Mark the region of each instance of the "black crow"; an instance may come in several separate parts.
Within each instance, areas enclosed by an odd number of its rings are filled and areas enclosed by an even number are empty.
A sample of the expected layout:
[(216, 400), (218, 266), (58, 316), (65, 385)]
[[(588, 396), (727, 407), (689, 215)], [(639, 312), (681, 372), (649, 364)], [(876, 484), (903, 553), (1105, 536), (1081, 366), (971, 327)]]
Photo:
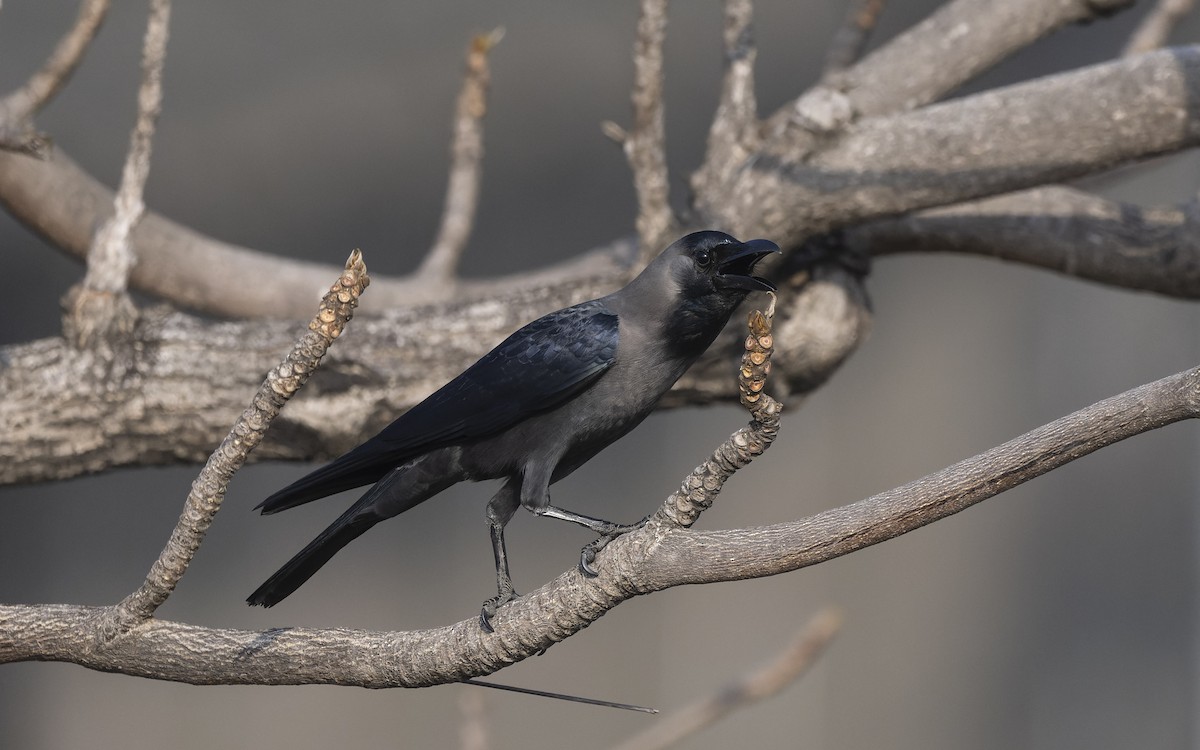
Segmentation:
[(722, 232), (704, 231), (687, 235), (668, 247), (625, 287), (609, 295), (547, 314), (518, 330), (458, 376), (358, 447), (270, 496), (258, 506), (267, 515), (352, 488), (373, 484), (370, 490), (249, 597), (249, 604), (270, 607), (291, 594), (345, 545), (382, 520), (396, 516), (463, 480), (505, 479), (486, 510), (496, 564), (498, 595), (483, 604), (480, 623), (486, 631), (496, 610), (514, 597), (504, 542), (504, 527), (520, 505), (538, 515), (574, 522), (602, 536), (601, 542), (585, 547), (580, 566), (584, 574), (595, 575), (589, 564), (602, 543), (639, 525), (623, 526), (551, 506), (548, 488), (639, 424), (685, 371), (709, 346), (750, 291), (774, 289), (770, 283), (751, 274), (756, 261), (780, 249), (768, 240), (739, 241)]

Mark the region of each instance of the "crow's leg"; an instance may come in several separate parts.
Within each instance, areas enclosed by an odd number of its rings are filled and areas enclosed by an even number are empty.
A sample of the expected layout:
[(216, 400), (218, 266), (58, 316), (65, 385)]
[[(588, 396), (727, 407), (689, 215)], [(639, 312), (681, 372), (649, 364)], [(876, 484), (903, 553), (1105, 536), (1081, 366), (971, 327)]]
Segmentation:
[(517, 596), (512, 585), (504, 537), (504, 529), (515, 513), (520, 504), (514, 481), (509, 479), (488, 503), (486, 513), (495, 562), (497, 583), (497, 596), (486, 600), (482, 606), (480, 616), (480, 625), (485, 632), (494, 632), (490, 620), (501, 606)]
[(598, 539), (582, 548), (579, 565), (580, 572), (587, 577), (595, 577), (598, 573), (592, 565), (598, 552), (617, 537), (640, 528), (649, 520), (649, 516), (633, 524), (626, 525), (598, 519), (554, 506), (547, 504), (532, 511), (538, 515), (563, 520), (583, 526), (600, 535)]

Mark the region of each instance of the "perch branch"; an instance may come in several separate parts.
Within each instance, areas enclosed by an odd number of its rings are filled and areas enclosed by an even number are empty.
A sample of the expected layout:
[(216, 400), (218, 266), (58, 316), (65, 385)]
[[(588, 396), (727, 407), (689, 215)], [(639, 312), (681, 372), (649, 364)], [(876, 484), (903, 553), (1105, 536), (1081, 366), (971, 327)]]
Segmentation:
[(0, 148), (43, 155), (49, 144), (47, 137), (33, 129), (32, 119), (64, 86), (78, 65), (109, 10), (112, 0), (83, 0), (75, 23), (59, 42), (47, 61), (23, 86), (0, 99)]
[(474, 615), (451, 626), (404, 633), (332, 629), (276, 628), (264, 631), (210, 629), (152, 618), (122, 638), (97, 648), (94, 623), (107, 609), (75, 605), (0, 605), (0, 663), (33, 660), (66, 661), (99, 670), (197, 684), (337, 684), (369, 687), (426, 686), (481, 676), (540, 652), (578, 631), (629, 597), (678, 585), (735, 580), (777, 574), (822, 562), (922, 527), (1117, 441), (1200, 414), (1200, 367), (1131, 390), (1054, 421), (1002, 445), (909, 484), (856, 503), (796, 521), (757, 528), (703, 532), (653, 522), (612, 542), (604, 549), (599, 577), (585, 580), (574, 568), (538, 589), (506, 605), (497, 616), (495, 634), (483, 634)]
[(796, 634), (786, 648), (763, 667), (723, 686), (713, 695), (698, 701), (664, 717), (648, 729), (620, 744), (615, 750), (660, 750), (674, 745), (722, 719), (728, 714), (777, 695), (801, 677), (823, 653), (842, 626), (843, 616), (837, 608), (827, 607), (819, 612)]
[(436, 240), (416, 273), (417, 278), (430, 282), (448, 282), (455, 276), (459, 262), (473, 228), (477, 207), (483, 160), (483, 121), (487, 108), (487, 95), (490, 78), (488, 59), (489, 51), (503, 38), (503, 28), (498, 28), (489, 33), (476, 36), (472, 41), (467, 54), (467, 70), (456, 106), (451, 150), (451, 165), (440, 226)]

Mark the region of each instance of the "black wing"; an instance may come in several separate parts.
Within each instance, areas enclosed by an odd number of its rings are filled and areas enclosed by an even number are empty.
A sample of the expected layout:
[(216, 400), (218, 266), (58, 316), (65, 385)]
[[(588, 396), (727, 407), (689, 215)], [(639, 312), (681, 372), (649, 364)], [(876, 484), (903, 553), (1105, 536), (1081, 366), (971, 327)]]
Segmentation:
[(615, 360), (618, 338), (618, 317), (596, 300), (554, 312), (522, 327), (457, 377), (408, 411), (370, 440), (276, 493), (259, 505), (265, 515), (348, 489), (373, 483), (396, 466), (430, 450), (494, 435), (533, 415), (559, 406), (592, 384)]

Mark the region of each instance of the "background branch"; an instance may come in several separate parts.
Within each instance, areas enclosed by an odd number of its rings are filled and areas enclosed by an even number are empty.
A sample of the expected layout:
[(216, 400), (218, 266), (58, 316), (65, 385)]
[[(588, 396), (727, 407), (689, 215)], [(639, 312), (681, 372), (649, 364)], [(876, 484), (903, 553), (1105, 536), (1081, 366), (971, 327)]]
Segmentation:
[(982, 256), (1017, 262), (1104, 284), (1188, 299), (1200, 298), (1200, 222), (1194, 202), (1182, 207), (1147, 208), (1111, 201), (1073, 188), (1050, 186), (861, 225), (842, 230), (833, 242), (851, 253), (881, 256), (915, 252), (948, 252)]
[(663, 47), (665, 42), (668, 0), (642, 0), (633, 57), (635, 76), (632, 94), (634, 127), (624, 136), (623, 148), (632, 171), (638, 206), (636, 224), (639, 241), (639, 269), (651, 260), (668, 241), (668, 236), (674, 233), (675, 222), (669, 200), (669, 183), (665, 149), (663, 81)]
[(416, 273), (417, 278), (430, 283), (450, 281), (454, 276), (460, 259), (471, 233), (477, 208), (483, 156), (483, 121), (487, 107), (487, 92), (490, 80), (488, 55), (492, 47), (503, 38), (503, 29), (498, 28), (488, 34), (475, 36), (467, 54), (467, 71), (456, 106), (450, 155), (451, 164), (442, 216), (436, 240)]
[(843, 616), (838, 608), (828, 607), (819, 612), (800, 630), (794, 635), (790, 643), (766, 665), (723, 686), (714, 694), (686, 706), (664, 717), (649, 728), (617, 746), (616, 750), (660, 750), (674, 745), (724, 718), (730, 713), (777, 695), (801, 677), (823, 653), (842, 626)]
[(0, 99), (0, 149), (5, 149), (42, 154), (48, 145), (46, 137), (36, 132), (31, 120), (64, 86), (78, 65), (108, 12), (112, 0), (82, 0), (79, 13), (73, 26), (62, 38), (45, 64), (23, 86)]
[(1195, 0), (1157, 0), (1154, 7), (1146, 16), (1130, 38), (1123, 52), (1127, 56), (1141, 54), (1165, 46), (1172, 30), (1185, 18), (1195, 5)]

